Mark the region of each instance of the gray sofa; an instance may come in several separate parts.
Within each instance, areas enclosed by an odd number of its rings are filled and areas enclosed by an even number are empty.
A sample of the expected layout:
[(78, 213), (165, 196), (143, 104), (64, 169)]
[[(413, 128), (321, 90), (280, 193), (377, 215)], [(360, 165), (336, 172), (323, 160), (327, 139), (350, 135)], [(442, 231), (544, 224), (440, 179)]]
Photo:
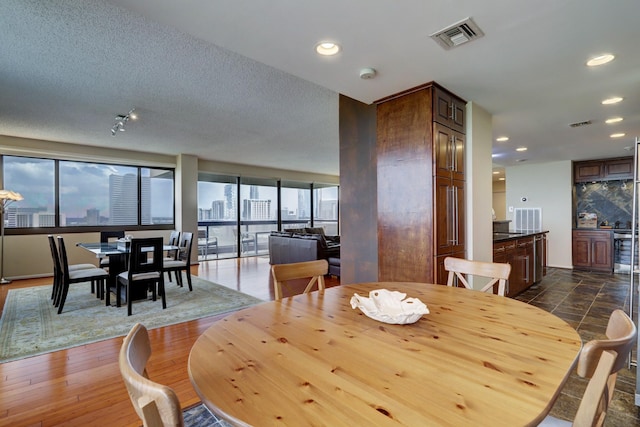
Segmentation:
[(320, 229), (309, 228), (307, 229), (301, 229), (281, 231), (272, 231), (269, 237), (269, 244), (270, 264), (282, 264), (315, 260), (319, 259), (340, 258), (340, 243), (339, 236), (325, 236), (323, 232), (319, 232)]

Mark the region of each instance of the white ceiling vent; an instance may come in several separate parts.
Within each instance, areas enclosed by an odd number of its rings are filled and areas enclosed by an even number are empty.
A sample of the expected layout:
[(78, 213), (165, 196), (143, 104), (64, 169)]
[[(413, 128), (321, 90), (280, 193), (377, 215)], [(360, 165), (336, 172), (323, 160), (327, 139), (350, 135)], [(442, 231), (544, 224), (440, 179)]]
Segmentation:
[(469, 17), (431, 35), (430, 37), (447, 50), (458, 46), (484, 36), (484, 34), (474, 21)]

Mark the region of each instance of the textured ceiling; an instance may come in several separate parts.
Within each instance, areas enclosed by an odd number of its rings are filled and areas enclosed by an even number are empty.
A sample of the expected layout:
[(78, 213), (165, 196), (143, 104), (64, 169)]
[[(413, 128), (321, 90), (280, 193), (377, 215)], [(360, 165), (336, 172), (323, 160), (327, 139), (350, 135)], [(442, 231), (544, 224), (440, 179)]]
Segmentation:
[[(205, 159), (337, 175), (339, 170), (338, 127), (338, 92), (367, 103), (402, 90), (433, 80), (493, 114), (494, 136), (509, 135), (508, 143), (494, 143), (495, 165), (622, 156), (640, 133), (640, 59), (636, 46), (640, 38), (640, 3), (636, 0), (539, 0), (430, 1), (328, 0), (323, 2), (190, 0), (178, 2), (166, 0), (59, 1), (3, 0), (0, 4), (0, 134), (170, 154), (192, 154)], [(470, 15), (486, 34), (484, 38), (445, 52), (428, 35)], [(326, 38), (340, 42), (344, 50), (334, 58), (321, 58), (313, 53), (314, 44)], [(141, 119), (127, 124), (127, 131), (112, 137), (110, 131), (116, 114), (126, 114), (134, 106)], [(595, 70), (583, 66), (588, 57), (606, 51), (617, 55), (615, 62)], [(626, 97), (620, 105), (605, 107), (599, 102), (612, 94)], [(360, 80), (359, 69), (373, 66), (378, 72), (376, 79)], [(615, 114), (626, 119), (616, 126), (604, 125), (604, 120)], [(593, 125), (573, 129), (568, 124), (592, 119)], [(614, 130), (626, 132), (626, 137), (615, 141), (608, 137)], [(529, 147), (523, 155), (514, 151), (519, 145)]]

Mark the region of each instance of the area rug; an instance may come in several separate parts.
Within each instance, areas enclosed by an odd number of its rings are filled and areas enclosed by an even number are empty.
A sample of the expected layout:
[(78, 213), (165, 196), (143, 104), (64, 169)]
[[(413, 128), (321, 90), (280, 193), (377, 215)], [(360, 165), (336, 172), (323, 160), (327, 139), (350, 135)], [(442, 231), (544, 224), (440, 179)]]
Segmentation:
[[(62, 315), (58, 315), (50, 300), (51, 286), (42, 286), (9, 290), (0, 322), (0, 363), (126, 335), (133, 325), (138, 322), (142, 323), (149, 329), (160, 327), (233, 311), (259, 303), (261, 300), (223, 286), (193, 276), (193, 292), (188, 291), (188, 287), (181, 288), (170, 282), (165, 283), (167, 307), (164, 311), (160, 300), (133, 302), (133, 315), (127, 316), (126, 303), (119, 308), (112, 306), (108, 307), (91, 293), (89, 283), (71, 285)], [(115, 306), (115, 298), (111, 301)]]

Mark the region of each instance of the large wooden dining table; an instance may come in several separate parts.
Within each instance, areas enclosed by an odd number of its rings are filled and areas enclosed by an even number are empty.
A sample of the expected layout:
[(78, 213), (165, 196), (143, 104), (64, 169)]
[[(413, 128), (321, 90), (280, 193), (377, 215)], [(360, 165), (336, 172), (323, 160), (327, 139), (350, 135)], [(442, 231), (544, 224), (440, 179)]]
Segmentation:
[[(236, 312), (216, 322), (199, 337), (191, 351), (188, 364), (190, 379), (198, 395), (210, 410), (233, 425), (248, 426), (286, 425), (291, 426), (521, 426), (536, 425), (548, 413), (574, 366), (582, 346), (581, 338), (569, 324), (548, 312), (517, 300), (477, 291), (423, 283), (380, 282), (331, 287), (325, 290), (264, 303)], [(349, 304), (354, 292), (366, 297), (375, 289), (398, 290), (423, 301), (431, 311), (415, 323), (406, 325), (387, 324), (371, 319)]]

